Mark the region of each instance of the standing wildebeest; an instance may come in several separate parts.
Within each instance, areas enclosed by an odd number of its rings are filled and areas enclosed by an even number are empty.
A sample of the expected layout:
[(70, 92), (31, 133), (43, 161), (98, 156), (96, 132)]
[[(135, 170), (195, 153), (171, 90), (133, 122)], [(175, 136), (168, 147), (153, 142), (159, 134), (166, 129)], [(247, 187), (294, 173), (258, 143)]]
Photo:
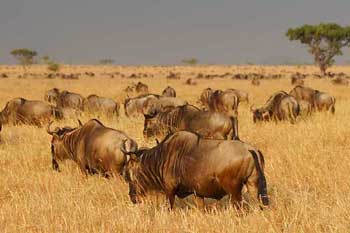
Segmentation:
[(50, 103), (56, 103), (60, 93), (58, 88), (54, 88), (49, 90), (45, 93), (44, 98), (44, 100)]
[(251, 84), (257, 86), (261, 85), (260, 84), (260, 80), (259, 80), (255, 78), (253, 80), (252, 78)]
[(145, 139), (148, 140), (153, 137), (161, 140), (168, 134), (183, 130), (186, 130), (197, 133), (205, 138), (220, 139), (227, 139), (229, 138), (239, 140), (238, 133), (238, 128), (236, 120), (225, 115), (217, 112), (201, 111), (197, 108), (191, 105), (184, 105), (167, 110), (163, 112), (155, 112), (145, 116), (144, 129), (143, 134)]
[(114, 115), (119, 116), (119, 111), (120, 107), (119, 103), (118, 103), (112, 99), (103, 97), (100, 97), (96, 95), (89, 95), (83, 102), (83, 107), (84, 111), (97, 112), (102, 112), (111, 115), (116, 114)]
[(232, 92), (238, 96), (240, 104), (242, 102), (250, 103), (249, 102), (249, 95), (246, 91), (235, 89), (231, 89), (233, 88), (229, 89), (226, 91), (230, 91)]
[(62, 119), (62, 112), (57, 109), (57, 108), (46, 103), (41, 101), (37, 101), (27, 100), (23, 98), (16, 98), (7, 102), (6, 106), (4, 108), (0, 114), (0, 122), (3, 124), (15, 124), (13, 125), (22, 124), (27, 124), (41, 126), (46, 123), (53, 119)]
[(50, 130), (51, 122), (48, 126), (47, 130), (48, 134), (52, 135), (51, 148), (53, 169), (59, 171), (58, 161), (62, 161), (68, 159), (75, 161), (84, 175), (98, 173), (106, 177), (112, 176), (120, 174), (125, 163), (125, 157), (120, 148), (125, 147), (132, 151), (137, 151), (137, 146), (136, 142), (127, 136), (124, 132), (106, 127), (102, 123), (95, 119), (93, 119), (82, 125), (77, 128), (72, 128), (66, 127), (61, 129), (57, 127), (54, 131)]
[(251, 110), (253, 114), (253, 122), (260, 121), (268, 121), (272, 119), (276, 121), (289, 120), (293, 123), (295, 123), (296, 119), (300, 112), (300, 107), (298, 101), (292, 96), (283, 91), (279, 91), (270, 97), (265, 104), (265, 105), (260, 108), (255, 109), (251, 106)]
[(162, 93), (162, 96), (167, 97), (176, 97), (176, 93), (175, 89), (169, 86), (165, 88)]
[(304, 100), (302, 101), (307, 101), (310, 103), (312, 111), (328, 111), (330, 108), (332, 113), (336, 112), (335, 111), (335, 98), (326, 93), (318, 91), (308, 87), (305, 87), (298, 85), (291, 90), (289, 94), (293, 96), (299, 101)]
[(141, 201), (141, 197), (145, 196), (148, 191), (159, 191), (164, 192), (170, 204), (170, 207), (173, 208), (175, 197), (184, 198), (189, 195), (194, 194), (204, 202), (204, 198), (209, 198), (220, 199), (226, 195), (229, 194), (233, 203), (239, 208), (242, 203), (242, 189), (245, 184), (249, 193), (255, 195), (264, 205), (268, 205), (269, 201), (266, 182), (264, 174), (264, 159), (262, 153), (250, 145), (240, 141), (223, 140), (203, 139), (198, 135), (187, 131), (181, 131), (174, 134), (170, 135), (154, 148), (150, 149), (141, 150), (134, 153), (123, 147), (121, 149), (127, 156), (127, 161), (124, 172), (124, 177), (129, 184), (129, 195), (132, 202), (137, 203)]
[(182, 106), (188, 104), (187, 102), (175, 97), (165, 97), (161, 96), (155, 99), (153, 98), (147, 99), (144, 103), (143, 109), (142, 111), (144, 115), (149, 115), (150, 113), (159, 112), (163, 111), (164, 109), (173, 107)]
[(159, 95), (151, 94), (143, 94), (145, 95), (140, 95), (136, 97), (133, 98), (129, 98), (125, 99), (124, 104), (124, 108), (125, 114), (128, 118), (129, 117), (135, 116), (139, 114), (143, 114), (144, 104), (148, 99), (158, 99), (159, 97)]
[(224, 113), (231, 117), (237, 117), (238, 114), (239, 98), (236, 94), (231, 91), (227, 91), (215, 90), (217, 91), (213, 92), (209, 100), (208, 106), (210, 111), (215, 111)]
[(201, 106), (201, 107), (205, 109), (209, 109), (208, 107), (209, 105), (211, 96), (214, 92), (211, 88), (207, 88), (203, 90), (201, 94), (198, 102)]
[(74, 93), (67, 91), (62, 91), (59, 95), (57, 101), (57, 107), (60, 108), (72, 108), (78, 110), (83, 110), (83, 103), (84, 99), (80, 94)]
[(143, 93), (145, 94), (149, 92), (148, 90), (148, 86), (145, 84), (141, 82), (138, 82), (135, 87), (136, 92), (139, 93)]

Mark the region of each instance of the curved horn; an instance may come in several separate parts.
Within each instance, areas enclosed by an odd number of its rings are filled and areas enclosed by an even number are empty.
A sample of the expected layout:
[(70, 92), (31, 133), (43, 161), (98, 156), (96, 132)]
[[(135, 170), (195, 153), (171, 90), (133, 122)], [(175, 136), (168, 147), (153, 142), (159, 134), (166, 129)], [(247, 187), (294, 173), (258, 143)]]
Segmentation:
[(52, 132), (50, 128), (53, 123), (53, 121), (52, 121), (48, 124), (47, 129), (47, 133), (51, 135), (56, 134), (58, 133), (59, 129), (60, 128), (57, 128), (54, 130)]
[(80, 119), (78, 119), (79, 127), (83, 126), (82, 121), (81, 123)]

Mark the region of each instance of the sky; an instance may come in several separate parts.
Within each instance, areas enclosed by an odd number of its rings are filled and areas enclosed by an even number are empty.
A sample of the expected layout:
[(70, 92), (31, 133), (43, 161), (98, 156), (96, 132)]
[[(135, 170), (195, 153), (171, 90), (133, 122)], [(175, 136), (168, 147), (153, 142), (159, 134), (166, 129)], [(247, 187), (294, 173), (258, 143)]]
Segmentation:
[[(350, 0), (1, 0), (0, 7), (0, 64), (11, 64), (16, 62), (9, 53), (12, 49), (25, 47), (38, 51), (39, 55), (48, 55), (60, 63), (75, 64), (96, 64), (100, 59), (109, 58), (114, 59), (116, 64), (130, 65), (153, 64), (167, 65), (180, 63), (184, 59), (193, 57), (206, 64), (243, 64), (250, 63), (261, 64), (312, 63), (312, 57), (308, 54), (305, 46), (297, 42), (290, 42), (285, 35), (288, 28), (308, 24), (317, 24), (321, 22), (333, 22), (344, 26), (350, 24)], [(336, 59), (338, 63), (350, 62), (350, 48), (345, 48), (343, 57)]]

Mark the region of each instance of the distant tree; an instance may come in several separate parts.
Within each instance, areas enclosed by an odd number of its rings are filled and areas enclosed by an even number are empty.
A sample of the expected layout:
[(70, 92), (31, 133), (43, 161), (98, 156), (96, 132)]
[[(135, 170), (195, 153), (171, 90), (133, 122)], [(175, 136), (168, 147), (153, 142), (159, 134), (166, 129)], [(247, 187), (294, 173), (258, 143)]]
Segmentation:
[(326, 24), (322, 23), (318, 25), (304, 25), (300, 27), (295, 28), (291, 28), (287, 31), (286, 35), (291, 41), (296, 40), (300, 41), (302, 44), (306, 44), (308, 46), (308, 50), (314, 57), (314, 61), (319, 67), (322, 74), (325, 75), (328, 68), (334, 64), (334, 57), (342, 54), (342, 47), (349, 46), (350, 40), (350, 27), (342, 27), (337, 24), (331, 23)]
[(198, 59), (194, 58), (189, 58), (191, 59), (184, 59), (183, 58), (182, 63), (190, 65), (194, 65), (198, 64), (199, 60), (198, 62)]
[(44, 64), (49, 64), (51, 61), (50, 57), (46, 55), (42, 57), (42, 60)]
[(60, 65), (58, 63), (50, 62), (49, 61), (47, 68), (48, 70), (54, 73), (57, 73), (60, 69)]
[(10, 52), (18, 61), (22, 66), (24, 70), (24, 73), (26, 73), (27, 66), (28, 66), (34, 63), (34, 57), (37, 56), (37, 52), (36, 51), (25, 48), (20, 48), (22, 49), (15, 49)]
[(99, 62), (100, 64), (105, 65), (109, 65), (114, 63), (115, 61), (112, 59), (101, 59)]

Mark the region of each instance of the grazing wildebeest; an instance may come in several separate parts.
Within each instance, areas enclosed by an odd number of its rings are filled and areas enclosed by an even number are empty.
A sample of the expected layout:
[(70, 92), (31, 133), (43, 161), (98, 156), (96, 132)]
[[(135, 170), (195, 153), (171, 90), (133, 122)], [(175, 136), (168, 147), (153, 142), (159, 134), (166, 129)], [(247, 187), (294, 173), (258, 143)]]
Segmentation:
[(330, 110), (334, 115), (335, 111), (335, 103), (336, 101), (334, 97), (324, 92), (316, 91), (315, 96), (315, 107), (317, 111), (328, 111)]
[(158, 99), (159, 97), (159, 95), (153, 94), (144, 94), (133, 98), (129, 98), (125, 99), (124, 103), (124, 107), (125, 115), (128, 117), (133, 117), (138, 115), (139, 114), (143, 114), (144, 106), (145, 102), (150, 99)]
[(45, 93), (44, 98), (44, 100), (50, 103), (56, 103), (60, 93), (58, 88), (54, 88), (49, 90)]
[(204, 202), (204, 198), (220, 199), (226, 195), (229, 194), (233, 203), (239, 208), (242, 204), (242, 196), (241, 191), (245, 184), (249, 193), (254, 195), (265, 205), (269, 204), (266, 181), (264, 174), (264, 158), (261, 152), (250, 145), (240, 141), (209, 139), (204, 139), (194, 133), (186, 131), (181, 131), (168, 136), (159, 144), (151, 149), (140, 150), (134, 153), (123, 147), (121, 149), (127, 156), (127, 162), (124, 168), (124, 177), (129, 184), (129, 195), (132, 202), (137, 203), (150, 191), (159, 191), (164, 192), (170, 204), (170, 207), (173, 208), (175, 197), (184, 198), (192, 194), (199, 198)]
[(102, 112), (109, 115), (113, 115), (119, 116), (119, 111), (120, 107), (119, 103), (118, 103), (112, 99), (95, 95), (89, 95), (83, 102), (83, 107), (84, 111), (97, 112)]
[(211, 96), (214, 92), (211, 88), (207, 88), (203, 90), (201, 94), (198, 102), (201, 106), (201, 107), (205, 109), (209, 109), (208, 107), (209, 105)]
[(59, 95), (57, 101), (57, 107), (60, 108), (71, 108), (79, 110), (83, 110), (83, 103), (84, 99), (80, 94), (74, 93), (67, 91), (62, 91)]
[(267, 121), (272, 120), (276, 121), (289, 120), (293, 123), (295, 123), (296, 119), (300, 112), (300, 107), (298, 101), (292, 96), (283, 91), (280, 91), (272, 95), (265, 104), (265, 105), (259, 108), (255, 109), (251, 106), (251, 110), (253, 114), (253, 122), (260, 121)]
[(159, 96), (159, 97), (155, 99), (153, 98), (147, 99), (144, 103), (142, 113), (143, 111), (143, 115), (149, 115), (150, 113), (159, 112), (160, 112), (167, 108), (181, 106), (188, 104), (187, 101), (184, 101), (176, 97), (167, 97)]
[(6, 106), (4, 108), (0, 114), (0, 122), (3, 124), (12, 124), (16, 125), (21, 124), (25, 124), (41, 126), (46, 123), (54, 119), (62, 119), (62, 112), (55, 107), (48, 104), (44, 102), (40, 101), (27, 100), (23, 98), (16, 98), (7, 102)]
[(162, 96), (167, 97), (176, 97), (176, 93), (175, 89), (169, 86), (165, 88), (162, 93)]
[(145, 84), (141, 82), (138, 82), (135, 87), (136, 92), (139, 93), (144, 93), (144, 94), (148, 93), (148, 86)]
[(210, 111), (214, 111), (224, 113), (231, 117), (237, 117), (238, 114), (239, 98), (236, 94), (231, 91), (225, 91), (217, 90), (215, 91), (214, 91), (209, 99), (209, 103), (208, 107)]
[(332, 80), (332, 82), (333, 84), (338, 85), (349, 85), (349, 80), (343, 77), (338, 77)]
[(299, 85), (294, 88), (290, 91), (290, 95), (294, 96), (299, 102), (302, 100), (307, 101), (310, 103), (312, 111), (327, 111), (330, 109), (333, 114), (335, 111), (335, 97), (332, 96), (328, 94), (308, 87), (304, 87)]
[(228, 89), (225, 91), (232, 92), (238, 96), (239, 100), (240, 103), (244, 102), (249, 103), (249, 95), (246, 91), (235, 89), (234, 89), (230, 88), (232, 89)]
[(191, 105), (186, 105), (168, 109), (162, 112), (155, 112), (145, 116), (144, 128), (143, 133), (145, 139), (148, 140), (154, 137), (161, 141), (168, 134), (183, 130), (186, 130), (197, 133), (205, 138), (220, 139), (232, 139), (239, 140), (238, 131), (237, 120), (229, 117), (224, 114), (218, 112), (202, 111), (196, 107)]
[(59, 166), (58, 161), (62, 161), (68, 159), (75, 161), (78, 165), (82, 173), (86, 175), (98, 173), (106, 177), (113, 176), (120, 174), (125, 163), (125, 156), (119, 148), (124, 147), (131, 151), (137, 151), (137, 146), (136, 142), (127, 136), (124, 132), (106, 127), (102, 123), (95, 119), (93, 119), (82, 125), (76, 128), (65, 127), (52, 130), (50, 128), (51, 122), (48, 126), (47, 130), (48, 134), (52, 135), (51, 148), (53, 169), (59, 171)]

